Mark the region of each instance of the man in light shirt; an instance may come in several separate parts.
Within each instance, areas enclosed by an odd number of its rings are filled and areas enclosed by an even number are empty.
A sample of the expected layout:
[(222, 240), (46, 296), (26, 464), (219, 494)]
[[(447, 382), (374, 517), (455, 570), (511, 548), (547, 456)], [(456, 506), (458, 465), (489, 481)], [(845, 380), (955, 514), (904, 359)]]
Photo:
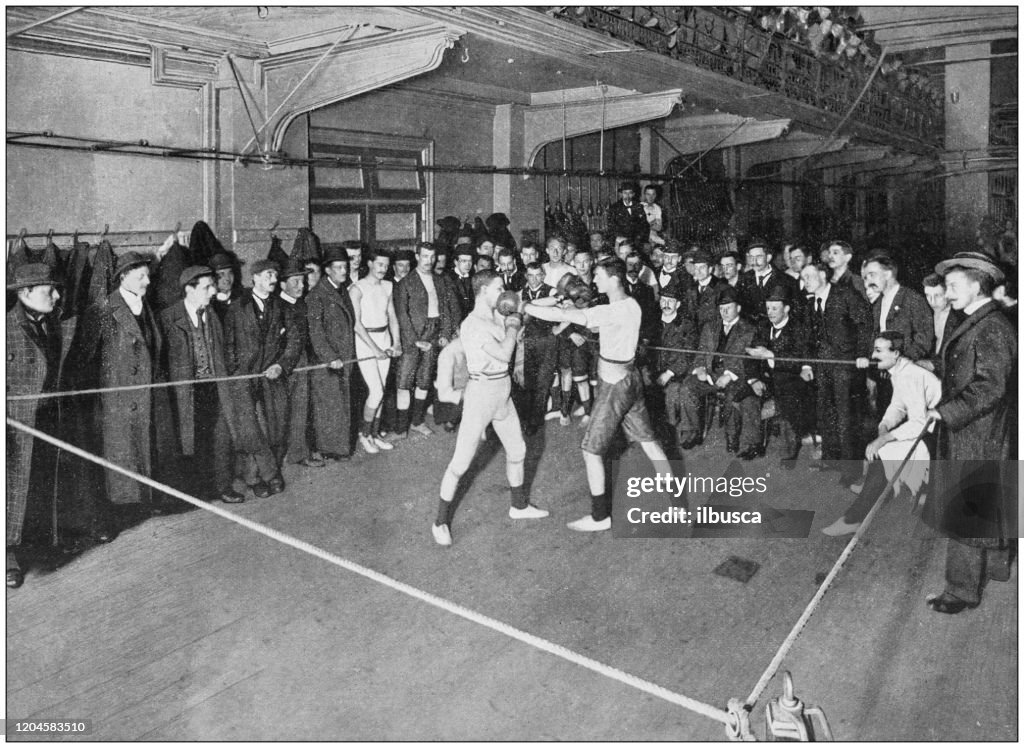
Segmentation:
[(924, 440), (913, 444), (926, 425), (928, 409), (935, 407), (941, 396), (941, 383), (933, 374), (914, 363), (904, 355), (905, 338), (899, 331), (885, 331), (876, 336), (871, 358), (878, 362), (878, 368), (889, 373), (893, 390), (891, 401), (878, 425), (878, 436), (866, 446), (865, 456), (869, 462), (867, 474), (863, 484), (850, 487), (859, 497), (840, 519), (822, 530), (825, 535), (838, 536), (855, 532), (872, 506), (909, 452), (911, 456), (894, 487), (894, 494), (903, 488), (915, 502), (928, 481), (930, 453)]

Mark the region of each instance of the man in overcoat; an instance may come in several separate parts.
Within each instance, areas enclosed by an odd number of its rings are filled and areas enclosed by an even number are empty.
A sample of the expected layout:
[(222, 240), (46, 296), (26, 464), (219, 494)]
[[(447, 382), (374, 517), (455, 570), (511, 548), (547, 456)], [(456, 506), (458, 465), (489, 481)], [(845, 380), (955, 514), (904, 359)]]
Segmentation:
[(280, 361), (285, 344), (284, 318), (280, 300), (275, 294), (278, 269), (275, 262), (263, 259), (253, 264), (253, 286), (244, 290), (238, 301), (230, 306), (225, 317), (225, 363), (230, 376), (262, 374), (263, 378), (233, 381), (228, 383), (232, 401), (236, 459), (244, 481), (258, 499), (283, 492), (284, 482), (271, 447), (270, 436), (272, 425), (266, 404), (269, 399), (269, 381), (283, 376), (284, 370)]
[[(114, 269), (116, 289), (87, 310), (77, 330), (65, 370), (72, 389), (104, 388), (150, 384), (162, 380), (161, 366), (163, 337), (156, 319), (145, 298), (150, 282), (150, 258), (129, 250), (118, 257)], [(104, 392), (99, 398), (98, 421), (102, 455), (111, 462), (147, 476), (154, 474), (154, 455), (170, 454), (173, 449), (173, 434), (170, 427), (169, 397), (165, 388)], [(116, 507), (144, 503), (157, 507), (149, 487), (112, 470), (105, 472), (106, 500)], [(110, 527), (113, 518), (106, 513), (111, 508), (99, 497), (90, 497), (96, 525)]]
[(325, 251), (323, 262), (324, 277), (307, 297), (311, 365), (326, 364), (326, 368), (311, 371), (311, 381), (316, 441), (323, 457), (330, 461), (348, 460), (352, 450), (350, 380), (355, 364), (351, 362), (355, 357), (354, 311), (348, 289), (349, 256), (343, 249), (331, 248)]
[(680, 393), (681, 415), (678, 431), (682, 449), (690, 449), (703, 441), (700, 412), (704, 397), (721, 397), (725, 411), (725, 426), (727, 451), (747, 460), (753, 459), (760, 454), (762, 442), (759, 398), (764, 394), (765, 384), (758, 379), (759, 367), (756, 361), (720, 354), (737, 354), (744, 356), (753, 343), (755, 328), (751, 323), (739, 316), (741, 308), (736, 290), (727, 286), (718, 293), (719, 319), (703, 327), (700, 333), (698, 349), (708, 352), (694, 357), (692, 370), (683, 381)]
[[(245, 496), (234, 490), (231, 429), (232, 405), (227, 382), (198, 383), (171, 387), (177, 445), (178, 468), (174, 479), (183, 490), (208, 499), (218, 498), (227, 503), (241, 503)], [(178, 279), (183, 297), (160, 313), (160, 322), (165, 341), (165, 364), (169, 381), (201, 380), (228, 376), (224, 356), (224, 334), (220, 319), (210, 304), (216, 293), (215, 272), (207, 266), (191, 266), (182, 271)]]
[[(36, 395), (58, 389), (62, 350), (61, 328), (55, 310), (60, 294), (52, 269), (43, 263), (30, 263), (16, 267), (6, 289), (17, 293), (17, 301), (6, 317), (6, 375), (8, 395)], [(54, 447), (19, 430), (7, 427), (6, 499), (6, 585), (12, 588), (20, 587), (25, 577), (16, 556), (28, 512), (52, 515), (55, 498), (53, 482), (57, 453)], [(10, 418), (51, 434), (57, 429), (58, 404), (55, 399), (7, 401), (7, 413)]]
[(945, 591), (926, 600), (930, 608), (950, 615), (978, 606), (986, 579), (1007, 581), (1010, 571), (1010, 546), (1017, 536), (1017, 465), (1010, 457), (1016, 453), (1011, 425), (1014, 421), (1018, 347), (1015, 331), (991, 296), (1005, 275), (989, 256), (981, 252), (962, 252), (936, 265), (936, 272), (944, 276), (951, 305), (968, 316), (944, 343), (942, 353), (942, 398), (928, 416), (938, 420), (938, 462), (933, 490), (937, 500), (929, 514), (948, 536)]
[(279, 278), (281, 285), (279, 296), (283, 303), (286, 343), (281, 362), (288, 376), (271, 382), (276, 423), (281, 431), (271, 442), (278, 445), (278, 459), (308, 467), (323, 467), (325, 463), (314, 451), (310, 437), (309, 420), (313, 415), (310, 405), (310, 375), (308, 371), (295, 372), (294, 369), (309, 366), (308, 353), (309, 343), (307, 306), (305, 301), (308, 270), (298, 259), (290, 258), (282, 268)]

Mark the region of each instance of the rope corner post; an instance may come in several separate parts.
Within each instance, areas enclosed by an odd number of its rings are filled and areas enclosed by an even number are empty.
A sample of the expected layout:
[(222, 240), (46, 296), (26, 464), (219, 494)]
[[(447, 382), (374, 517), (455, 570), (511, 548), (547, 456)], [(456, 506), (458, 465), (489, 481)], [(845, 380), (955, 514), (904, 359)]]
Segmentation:
[(728, 713), (731, 721), (725, 725), (725, 730), (728, 740), (732, 742), (754, 742), (758, 740), (751, 730), (750, 717), (752, 707), (738, 698), (731, 698), (728, 703)]

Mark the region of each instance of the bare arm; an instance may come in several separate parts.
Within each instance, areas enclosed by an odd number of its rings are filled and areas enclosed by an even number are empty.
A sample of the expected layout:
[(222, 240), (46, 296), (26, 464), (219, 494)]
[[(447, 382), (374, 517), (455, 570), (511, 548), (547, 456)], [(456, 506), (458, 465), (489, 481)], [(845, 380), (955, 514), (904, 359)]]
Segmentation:
[(564, 309), (553, 306), (542, 306), (530, 301), (526, 306), (524, 310), (526, 314), (543, 321), (554, 322), (566, 322), (587, 327), (586, 315), (582, 310), (574, 309)]

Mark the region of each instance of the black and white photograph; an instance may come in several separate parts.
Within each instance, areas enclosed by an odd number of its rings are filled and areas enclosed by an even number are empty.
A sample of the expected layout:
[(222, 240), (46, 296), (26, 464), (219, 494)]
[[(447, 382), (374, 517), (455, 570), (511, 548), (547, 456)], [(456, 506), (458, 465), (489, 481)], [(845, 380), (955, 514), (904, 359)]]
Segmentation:
[(678, 742), (787, 741), (1016, 743), (1019, 739), (1019, 663), (1018, 4), (718, 6), (6, 4), (6, 477), (5, 740), (17, 742)]

